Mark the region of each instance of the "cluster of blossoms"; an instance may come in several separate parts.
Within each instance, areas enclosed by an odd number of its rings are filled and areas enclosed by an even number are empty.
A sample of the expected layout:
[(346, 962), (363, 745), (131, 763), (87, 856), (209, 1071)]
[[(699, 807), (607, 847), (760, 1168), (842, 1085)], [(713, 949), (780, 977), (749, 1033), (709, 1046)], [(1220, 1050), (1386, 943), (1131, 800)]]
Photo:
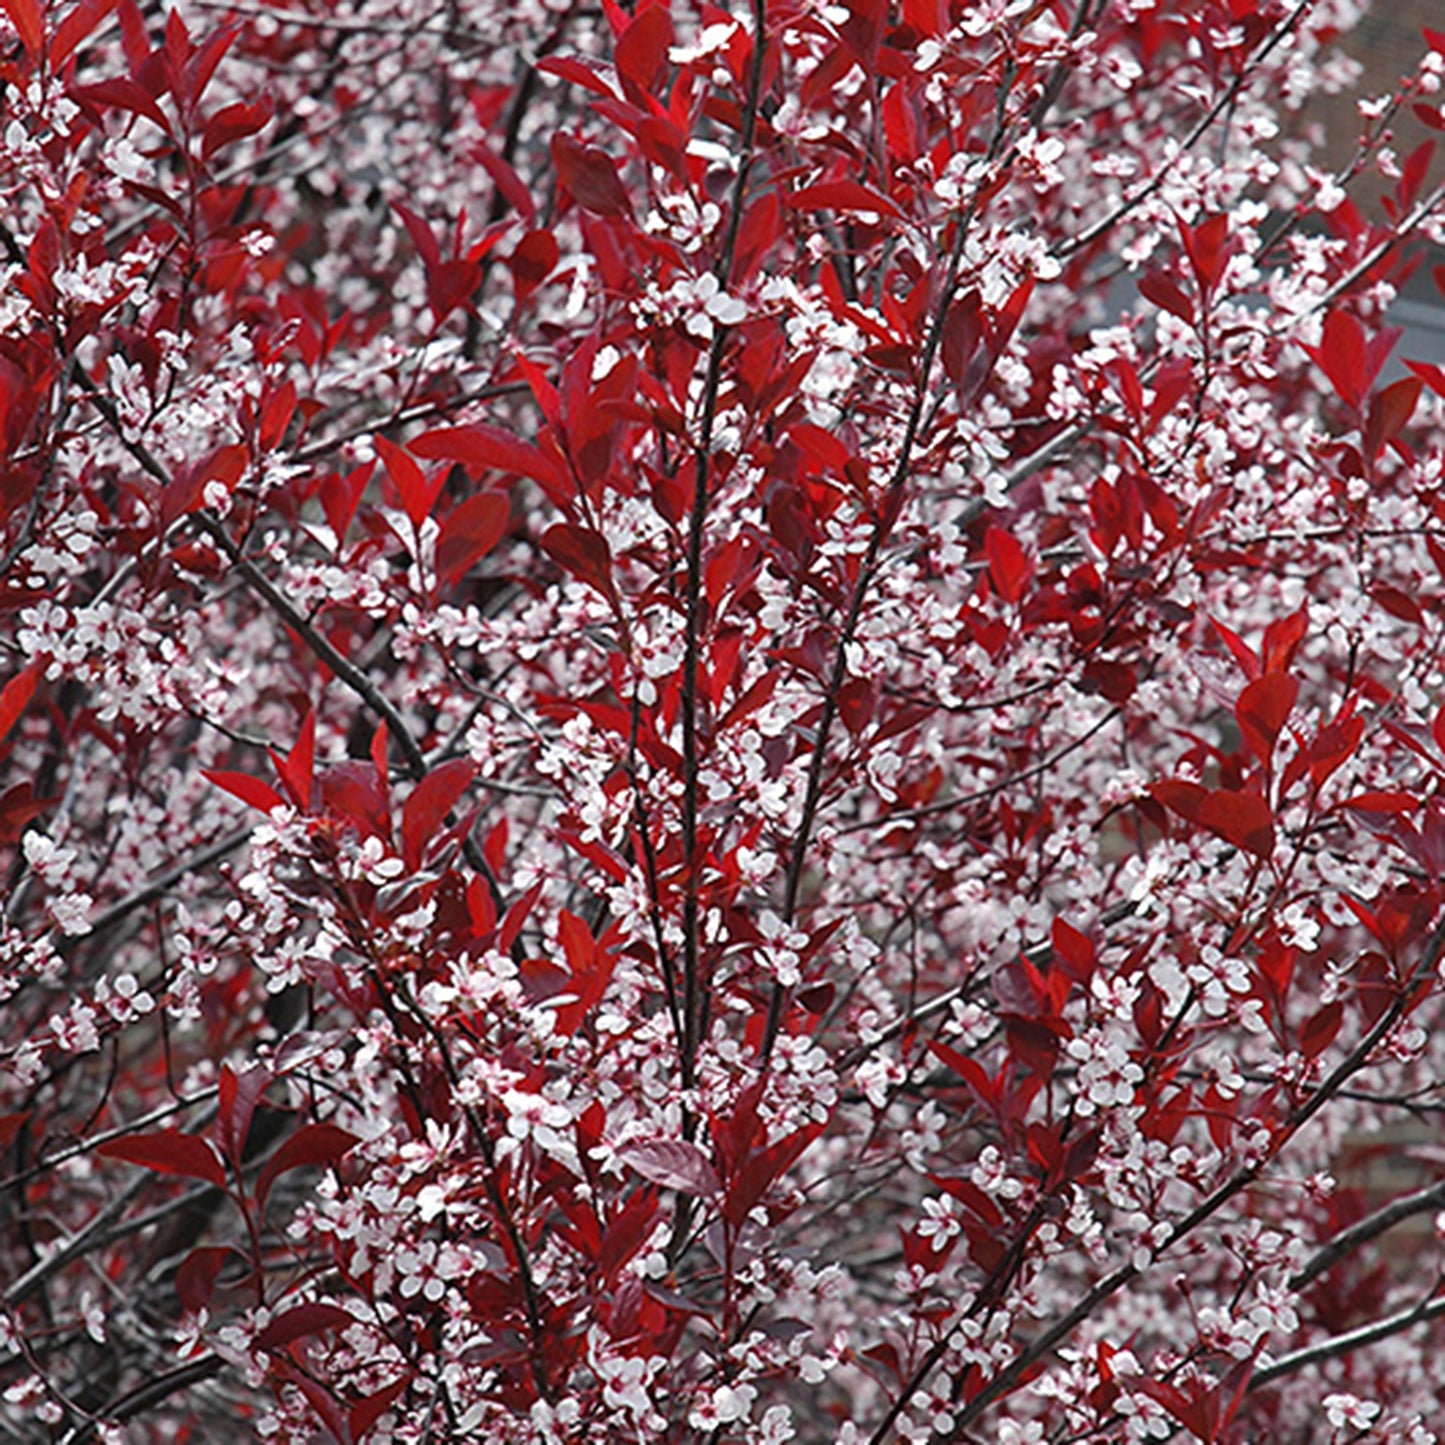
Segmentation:
[(756, 0), (731, 12), (690, 0), (214, 3), (210, 0), (0, 0), (0, 969), (0, 1433), (28, 1442), (247, 1436), (280, 1442), (747, 1442), (1282, 1440), (1419, 1444), (1445, 1437), (1445, 1265), (1435, 1129), (1445, 1096), (1445, 369), (1403, 351), (1388, 312), (1445, 217), (1431, 135), (1444, 130), (1445, 34), (1326, 151), (1315, 104), (1355, 81), (1339, 42), (1364, 15), (1357, 0)]

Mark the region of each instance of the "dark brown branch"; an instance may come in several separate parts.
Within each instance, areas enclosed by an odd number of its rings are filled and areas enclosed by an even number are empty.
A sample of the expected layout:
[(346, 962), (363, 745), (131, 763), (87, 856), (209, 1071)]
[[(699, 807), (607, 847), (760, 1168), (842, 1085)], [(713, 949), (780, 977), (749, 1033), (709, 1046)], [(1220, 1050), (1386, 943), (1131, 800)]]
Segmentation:
[(1247, 1390), (1252, 1391), (1266, 1386), (1283, 1377), (1326, 1360), (1343, 1356), (1401, 1332), (1445, 1315), (1445, 1298), (1432, 1296), (1401, 1312), (1300, 1349), (1282, 1357), (1270, 1365), (1256, 1370), (1251, 1377)]
[[(695, 455), (695, 477), (687, 544), (684, 652), (681, 688), (684, 787), (681, 826), (684, 861), (681, 1071), (684, 1088), (693, 1086), (696, 1054), (706, 1020), (699, 966), (698, 829), (701, 760), (698, 733), (698, 675), (702, 645), (703, 552), (711, 479), (711, 448), (729, 328), (718, 324), (712, 339), (703, 394), (700, 430)], [(727, 233), (712, 273), (724, 290), (730, 278), (754, 153), (756, 128), (761, 101), (767, 20), (765, 0), (753, 0), (753, 48), (738, 167), (733, 183)]]
[[(174, 1395), (216, 1376), (226, 1367), (218, 1355), (206, 1355), (149, 1380), (106, 1405), (99, 1419), (123, 1421), (131, 1419)], [(92, 1420), (75, 1427), (61, 1440), (61, 1445), (81, 1445), (93, 1436), (98, 1420)]]
[(1405, 1220), (1421, 1213), (1445, 1207), (1445, 1180), (1394, 1200), (1343, 1230), (1318, 1251), (1301, 1270), (1289, 1280), (1289, 1288), (1300, 1291), (1313, 1280), (1365, 1244)]

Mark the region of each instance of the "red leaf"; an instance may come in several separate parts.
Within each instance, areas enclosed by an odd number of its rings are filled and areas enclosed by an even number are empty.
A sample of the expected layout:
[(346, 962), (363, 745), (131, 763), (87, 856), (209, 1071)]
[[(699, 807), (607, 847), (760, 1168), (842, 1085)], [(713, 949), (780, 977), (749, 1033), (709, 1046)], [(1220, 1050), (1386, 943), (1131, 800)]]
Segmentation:
[(1352, 704), (1348, 703), (1337, 718), (1321, 730), (1310, 750), (1309, 757), (1311, 781), (1317, 790), (1353, 754), (1363, 734), (1365, 721), (1354, 714)]
[[(362, 837), (375, 837), (386, 843), (391, 839), (391, 820), (387, 796), (378, 780), (378, 771), (372, 761), (346, 760), (323, 770), (318, 780), (320, 810), (330, 816), (354, 825)], [(378, 730), (378, 736), (386, 736), (383, 728)]]
[(955, 1073), (963, 1079), (983, 1107), (992, 1112), (997, 1110), (999, 1105), (999, 1091), (981, 1064), (947, 1045), (934, 1041), (928, 1045), (929, 1051)]
[[(535, 222), (536, 208), (530, 193), (516, 171), (507, 161), (496, 155), (484, 144), (480, 144), (471, 152), (491, 177), (501, 197), (514, 208), (529, 226)], [(475, 103), (479, 92), (474, 92), (473, 99)]]
[(611, 1281), (617, 1273), (636, 1253), (649, 1234), (657, 1215), (658, 1199), (655, 1191), (644, 1189), (632, 1193), (621, 1208), (607, 1224), (597, 1252), (597, 1268), (606, 1280)]
[(470, 305), (483, 276), (478, 259), (469, 258), (445, 260), (427, 272), (426, 281), (428, 304), (438, 325), (458, 307)]
[(296, 411), (296, 381), (287, 381), (267, 397), (257, 429), (257, 440), (264, 451), (278, 447)]
[(999, 527), (989, 527), (985, 537), (985, 551), (991, 584), (995, 592), (1007, 602), (1016, 603), (1021, 600), (1033, 575), (1033, 565), (1018, 540)]
[(877, 64), (884, 33), (887, 28), (890, 5), (888, 0), (850, 0), (846, 6), (847, 18), (839, 26), (840, 33), (848, 50), (866, 71), (871, 71)]
[(454, 759), (433, 770), (417, 784), (404, 806), (401, 829), (403, 859), (409, 871), (415, 872), (420, 866), (426, 847), (476, 774), (476, 765), (469, 759)]
[(1171, 810), (1188, 821), (1198, 823), (1201, 819), (1204, 807), (1208, 799), (1209, 791), (1199, 784), (1183, 780), (1166, 780), (1152, 785), (1149, 790), (1151, 795)]
[(606, 539), (594, 530), (566, 523), (557, 523), (550, 527), (540, 539), (541, 548), (568, 572), (607, 597), (612, 597), (611, 556)]
[(583, 143), (560, 131), (551, 140), (551, 153), (559, 180), (581, 207), (596, 214), (611, 217), (632, 216), (632, 205), (612, 159), (600, 149)]
[(822, 980), (815, 983), (801, 986), (797, 991), (795, 997), (799, 1006), (812, 1015), (819, 1016), (825, 1013), (833, 1004), (837, 991), (836, 985), (830, 980)]
[(439, 577), (449, 584), (454, 583), (476, 562), (492, 550), (505, 534), (511, 515), (510, 503), (505, 496), (492, 492), (473, 495), (464, 500), (449, 513), (442, 524), (436, 546), (436, 567)]
[(1236, 633), (1212, 616), (1209, 621), (1247, 677), (1252, 681), (1261, 675), (1261, 667), (1258, 657)]
[(348, 1422), (352, 1440), (359, 1443), (388, 1409), (399, 1400), (411, 1383), (412, 1376), (408, 1374), (380, 1390), (361, 1398), (349, 1411)]
[(412, 210), (397, 201), (393, 208), (403, 221), (426, 271), (429, 272), (439, 265), (441, 260), (440, 250), (430, 226)]
[(905, 24), (924, 38), (937, 36), (947, 28), (948, 22), (945, 17), (948, 11), (938, 0), (902, 0), (901, 13)]
[(1141, 1376), (1130, 1381), (1131, 1388), (1148, 1396), (1161, 1405), (1198, 1440), (1208, 1445), (1214, 1438), (1206, 1402), (1203, 1398), (1193, 1398), (1171, 1383)]
[(177, 1294), (182, 1307), (187, 1313), (196, 1314), (209, 1306), (217, 1277), (234, 1252), (230, 1246), (194, 1248), (178, 1266), (175, 1283)]
[(498, 950), (505, 952), (511, 949), (542, 892), (545, 880), (539, 880), (524, 894), (513, 902), (502, 921), (498, 936)]
[(115, 8), (117, 0), (80, 0), (56, 28), (50, 44), (48, 58), (52, 70), (59, 71), (74, 50), (93, 32), (100, 22)]
[(1424, 613), (1415, 599), (1408, 593), (1386, 583), (1375, 583), (1369, 589), (1369, 595), (1383, 610), (1398, 619), (1416, 626), (1424, 625)]
[(775, 1183), (820, 1136), (824, 1127), (821, 1123), (815, 1123), (791, 1134), (751, 1156), (743, 1166), (732, 1186), (726, 1204), (727, 1217), (734, 1225), (741, 1225), (751, 1210)]
[(55, 796), (35, 798), (33, 783), (26, 781), (13, 786), (0, 795), (0, 846), (10, 846), (18, 841), (26, 825), (59, 801)]
[(569, 971), (575, 980), (584, 977), (592, 970), (597, 949), (596, 941), (584, 920), (564, 908), (559, 916), (559, 937), (562, 944)]
[(1178, 285), (1163, 274), (1154, 273), (1142, 277), (1138, 283), (1138, 289), (1143, 296), (1157, 306), (1189, 324), (1194, 324), (1194, 304)]
[(592, 64), (580, 58), (569, 56), (547, 56), (540, 60), (536, 67), (539, 72), (556, 75), (571, 82), (582, 86), (605, 98), (616, 99), (615, 90)]
[(952, 303), (947, 310), (942, 335), (942, 359), (945, 372), (951, 381), (962, 389), (979, 369), (971, 366), (985, 339), (986, 325), (980, 296), (976, 289), (970, 291)]
[(360, 1140), (347, 1130), (328, 1123), (316, 1123), (303, 1126), (290, 1136), (267, 1162), (256, 1183), (255, 1194), (258, 1211), (264, 1209), (266, 1200), (275, 1181), (280, 1175), (294, 1168), (313, 1165), (333, 1165)]
[[(166, 42), (176, 80), (175, 87), (178, 98), (182, 100), (199, 101), (220, 62), (231, 47), (239, 32), (238, 28), (221, 28), (214, 31), (196, 47), (192, 47), (178, 8), (169, 12), (166, 29)], [(181, 55), (185, 57), (184, 67), (179, 62)]]
[(225, 1186), (225, 1171), (211, 1144), (203, 1139), (174, 1129), (109, 1140), (97, 1146), (96, 1153), (104, 1157), (117, 1159), (166, 1174), (199, 1179), (219, 1187)]
[(1074, 982), (1087, 985), (1096, 967), (1097, 959), (1094, 944), (1088, 936), (1071, 926), (1061, 917), (1055, 917), (1051, 930), (1051, 949), (1053, 962)]
[(647, 1179), (664, 1187), (705, 1199), (715, 1199), (720, 1191), (720, 1181), (711, 1163), (697, 1146), (685, 1140), (660, 1139), (628, 1143), (618, 1150), (619, 1160)]
[(782, 234), (783, 224), (782, 208), (776, 192), (770, 189), (757, 198), (745, 211), (740, 230), (729, 285), (729, 289), (738, 289), (756, 270), (760, 263)]
[(1236, 718), (1246, 742), (1262, 764), (1269, 767), (1277, 738), (1289, 716), (1298, 694), (1298, 682), (1293, 676), (1279, 672), (1270, 672), (1248, 685), (1241, 694), (1235, 709)]
[(1436, 364), (1411, 360), (1406, 360), (1405, 365), (1438, 395), (1445, 396), (1445, 369)]
[(1213, 291), (1220, 277), (1228, 252), (1228, 214), (1217, 214), (1193, 228), (1181, 223), (1180, 227), (1186, 251), (1202, 295), (1208, 297)]
[(32, 662), (8, 682), (0, 694), (0, 741), (5, 738), (24, 712), (34, 694), (42, 669), (40, 662)]
[(860, 213), (897, 217), (902, 216), (898, 207), (887, 197), (855, 181), (846, 180), (818, 184), (802, 188), (786, 196), (785, 203), (792, 210), (828, 209), (849, 213)]
[(1361, 793), (1343, 801), (1339, 806), (1367, 812), (1376, 812), (1397, 815), (1415, 811), (1420, 804), (1413, 794), (1397, 790), (1379, 790)]
[(33, 59), (40, 55), (44, 41), (44, 24), (41, 0), (0, 0), (0, 4), (11, 20), (25, 48)]
[(425, 459), (440, 459), (458, 463), (474, 476), (486, 470), (496, 470), (524, 475), (545, 485), (556, 484), (561, 479), (558, 464), (538, 448), (494, 427), (474, 423), (473, 425), (434, 429), (413, 439), (408, 448), (412, 453)]
[(1306, 609), (1302, 608), (1297, 612), (1271, 622), (1266, 628), (1261, 646), (1262, 663), (1264, 672), (1285, 672), (1290, 668), (1306, 631), (1308, 618)]
[(248, 805), (266, 813), (282, 805), (282, 799), (276, 791), (263, 781), (239, 772), (220, 770), (202, 770), (202, 776)]
[(143, 116), (155, 123), (166, 134), (170, 134), (170, 122), (153, 97), (139, 84), (125, 76), (114, 76), (88, 86), (74, 87), (72, 92), (77, 98), (92, 105), (114, 107)]
[(1137, 679), (1134, 669), (1125, 664), (1112, 660), (1095, 658), (1086, 665), (1080, 677), (1079, 686), (1082, 692), (1100, 694), (1111, 702), (1120, 703), (1128, 701), (1137, 688)]
[(268, 748), (268, 752), (276, 769), (284, 790), (295, 807), (303, 811), (311, 808), (314, 780), (315, 712), (308, 710), (300, 729), (296, 742), (284, 759), (273, 748)]
[(377, 436), (375, 443), (389, 477), (396, 488), (404, 509), (414, 528), (419, 528), (428, 516), (445, 479), (445, 469), (440, 469), (430, 481), (415, 460), (406, 451), (383, 437)]
[(255, 103), (236, 101), (221, 108), (206, 121), (203, 130), (203, 158), (208, 160), (219, 150), (259, 131), (270, 121), (273, 112), (271, 103), (265, 99)]
[(1338, 999), (1318, 1009), (1305, 1023), (1299, 1034), (1298, 1047), (1306, 1059), (1313, 1060), (1330, 1045), (1338, 1034), (1343, 1020), (1343, 1003)]
[(852, 457), (848, 447), (834, 432), (810, 422), (799, 420), (793, 422), (789, 428), (788, 435), (802, 450), (825, 467), (840, 473), (844, 471)]
[(1423, 388), (1423, 382), (1417, 375), (1401, 379), (1383, 388), (1372, 397), (1365, 430), (1365, 451), (1371, 460), (1377, 458), (1386, 445), (1394, 443), (1412, 417)]
[(1335, 310), (1328, 315), (1324, 323), (1320, 347), (1305, 349), (1325, 373), (1339, 397), (1351, 407), (1358, 408), (1363, 403), (1370, 380), (1367, 370), (1364, 332), (1359, 320), (1344, 310)]
[(341, 546), (375, 468), (374, 459), (344, 475), (329, 473), (323, 478), (318, 489), (318, 496), (328, 524), (335, 535), (337, 549)]
[(560, 258), (560, 249), (552, 231), (545, 229), (529, 231), (515, 246), (508, 260), (519, 300), (524, 299), (543, 283), (556, 267)]
[(238, 1074), (228, 1062), (222, 1065), (218, 1085), (219, 1110), (216, 1125), (216, 1139), (223, 1155), (234, 1164), (239, 1165), (255, 1109), (273, 1078), (269, 1069), (258, 1063), (249, 1064)]
[(1267, 860), (1275, 850), (1275, 836), (1272, 811), (1266, 799), (1257, 792), (1238, 792), (1220, 789), (1210, 793), (1200, 812), (1199, 822), (1233, 845)]
[(299, 1392), (338, 1445), (347, 1445), (349, 1438), (349, 1424), (341, 1402), (334, 1393), (297, 1367), (288, 1356), (281, 1356), (274, 1363), (275, 1374)]
[(1003, 1215), (989, 1195), (967, 1178), (930, 1175), (931, 1181), (951, 1197), (963, 1204), (965, 1208), (991, 1228), (1000, 1228), (1003, 1223)]
[(1198, 784), (1181, 780), (1169, 780), (1151, 785), (1150, 794), (1183, 818), (1206, 828), (1239, 847), (1265, 858), (1269, 857), (1274, 847), (1273, 815), (1265, 798), (1258, 793), (1207, 789)]
[(275, 1350), (304, 1337), (330, 1330), (341, 1329), (357, 1322), (355, 1317), (339, 1306), (322, 1303), (308, 1303), (296, 1307), (276, 1317), (256, 1338), (255, 1344), (262, 1349)]
[(639, 10), (618, 39), (613, 53), (619, 76), (632, 83), (643, 95), (655, 94), (666, 69), (668, 48), (673, 44), (673, 27), (667, 3), (656, 3)]

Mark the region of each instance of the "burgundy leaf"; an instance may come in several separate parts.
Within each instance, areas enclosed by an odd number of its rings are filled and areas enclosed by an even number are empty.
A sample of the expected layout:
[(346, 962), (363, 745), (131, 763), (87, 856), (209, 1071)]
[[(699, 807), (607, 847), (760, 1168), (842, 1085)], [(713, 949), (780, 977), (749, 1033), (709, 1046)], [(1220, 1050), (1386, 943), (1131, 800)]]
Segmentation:
[(1290, 675), (1278, 672), (1271, 672), (1250, 683), (1241, 694), (1235, 709), (1236, 717), (1245, 740), (1261, 763), (1269, 766), (1277, 738), (1292, 710), (1298, 693), (1298, 681)]
[(254, 1111), (273, 1079), (271, 1071), (263, 1063), (252, 1062), (238, 1071), (228, 1063), (222, 1065), (218, 1085), (219, 1112), (216, 1124), (216, 1141), (223, 1156), (237, 1167), (242, 1158)]
[(0, 0), (0, 2), (19, 35), (23, 44), (32, 57), (38, 57), (44, 45), (44, 18), (41, 0)]
[(506, 533), (511, 514), (511, 507), (507, 497), (494, 492), (477, 494), (466, 498), (453, 509), (442, 523), (436, 546), (436, 567), (439, 575), (445, 582), (454, 583), (473, 565), (493, 549)]
[(253, 808), (268, 813), (273, 809), (282, 806), (282, 798), (269, 785), (247, 774), (222, 770), (202, 770), (202, 775), (209, 781)]
[(540, 539), (543, 550), (555, 561), (574, 576), (606, 596), (612, 595), (611, 556), (606, 539), (594, 530), (565, 523), (557, 523), (548, 529)]
[(355, 1317), (343, 1308), (323, 1303), (309, 1303), (297, 1306), (275, 1317), (256, 1337), (256, 1346), (267, 1351), (279, 1349), (299, 1339), (327, 1331), (342, 1329), (356, 1322)]
[(551, 153), (558, 176), (565, 188), (584, 209), (601, 216), (630, 218), (633, 214), (631, 201), (618, 175), (616, 164), (604, 151), (579, 141), (562, 131), (552, 138)]
[(96, 1153), (165, 1174), (193, 1178), (221, 1187), (225, 1186), (225, 1172), (220, 1159), (207, 1140), (174, 1129), (111, 1139), (97, 1146)]
[(192, 1250), (179, 1265), (176, 1275), (176, 1291), (183, 1310), (194, 1315), (209, 1307), (217, 1278), (228, 1261), (234, 1256), (235, 1252), (230, 1246), (203, 1246)]
[(6, 737), (24, 712), (33, 696), (43, 669), (36, 661), (28, 666), (11, 679), (0, 693), (0, 742)]
[(712, 1164), (697, 1146), (684, 1140), (657, 1139), (624, 1144), (616, 1153), (620, 1161), (650, 1181), (663, 1187), (708, 1200), (717, 1198), (722, 1187)]
[(256, 1183), (255, 1194), (258, 1212), (263, 1210), (272, 1187), (281, 1174), (298, 1167), (323, 1165), (332, 1166), (359, 1141), (356, 1135), (330, 1123), (316, 1123), (303, 1126), (287, 1138), (266, 1163)]
[(404, 807), (401, 831), (404, 861), (410, 871), (416, 871), (428, 844), (476, 775), (476, 764), (469, 759), (453, 759), (431, 771), (413, 790)]

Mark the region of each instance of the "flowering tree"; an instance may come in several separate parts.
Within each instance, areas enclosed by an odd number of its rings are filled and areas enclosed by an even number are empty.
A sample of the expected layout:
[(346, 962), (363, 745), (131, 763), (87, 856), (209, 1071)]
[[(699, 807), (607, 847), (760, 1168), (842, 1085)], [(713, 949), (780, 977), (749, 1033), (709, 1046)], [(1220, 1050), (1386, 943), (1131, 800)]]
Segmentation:
[(1428, 1142), (1444, 1104), (1445, 370), (1400, 356), (1383, 314), (1426, 239), (1444, 240), (1430, 147), (1395, 153), (1397, 116), (1440, 130), (1445, 35), (1425, 31), (1418, 71), (1360, 106), (1359, 142), (1330, 170), (1307, 101), (1353, 80), (1335, 45), (1355, 0), (755, 0), (734, 10), (660, 0), (354, 1), (0, 0), (0, 608), (0, 867), (0, 1428), (19, 1441), (255, 1438), (280, 1441), (1421, 1441), (1445, 1422), (1443, 1155)]

